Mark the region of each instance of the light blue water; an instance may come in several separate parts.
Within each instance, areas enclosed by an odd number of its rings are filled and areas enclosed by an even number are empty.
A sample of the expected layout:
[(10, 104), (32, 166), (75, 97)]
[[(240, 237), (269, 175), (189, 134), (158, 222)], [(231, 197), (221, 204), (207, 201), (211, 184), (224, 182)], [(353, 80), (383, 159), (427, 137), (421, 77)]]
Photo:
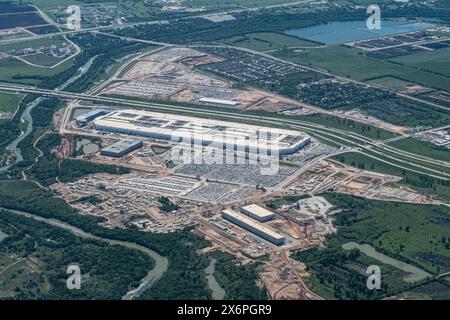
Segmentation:
[(424, 30), (434, 26), (432, 24), (424, 23), (410, 23), (388, 20), (384, 20), (382, 21), (380, 30), (371, 30), (367, 28), (366, 21), (331, 22), (306, 28), (284, 30), (284, 33), (293, 36), (326, 44), (332, 44), (355, 41), (368, 39), (382, 36)]

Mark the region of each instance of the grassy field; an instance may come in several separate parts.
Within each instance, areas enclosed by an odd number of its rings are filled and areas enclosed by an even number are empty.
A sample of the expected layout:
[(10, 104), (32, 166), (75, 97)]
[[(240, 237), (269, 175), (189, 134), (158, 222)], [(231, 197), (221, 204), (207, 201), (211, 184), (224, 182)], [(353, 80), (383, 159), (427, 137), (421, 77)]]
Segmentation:
[(359, 50), (340, 46), (330, 46), (325, 48), (320, 48), (306, 49), (301, 52), (290, 52), (287, 54), (277, 53), (276, 55), (284, 59), (297, 63), (323, 69), (335, 74), (357, 80), (363, 81), (375, 78), (390, 76), (396, 77), (429, 87), (450, 91), (450, 77), (439, 75), (423, 70), (419, 70), (413, 66), (403, 65), (384, 60), (377, 59), (364, 56)]
[(445, 75), (450, 77), (450, 48), (441, 49), (432, 51), (428, 51), (405, 56), (400, 57), (392, 59), (391, 60), (397, 63), (415, 67), (422, 70), (426, 70), (431, 72)]
[(369, 200), (345, 195), (333, 194), (325, 194), (326, 198), (332, 203), (345, 210), (337, 218), (338, 232), (337, 237), (331, 240), (333, 245), (341, 245), (349, 241), (370, 244), (378, 250), (391, 257), (408, 262), (433, 273), (438, 274), (450, 271), (450, 241), (449, 236), (450, 227), (444, 221), (450, 221), (450, 208), (444, 206), (422, 205)]
[(19, 95), (4, 93), (0, 92), (0, 112), (7, 112), (14, 113), (17, 108), (20, 101), (22, 97), (23, 96)]
[(411, 138), (395, 141), (389, 144), (395, 147), (403, 150), (432, 158), (446, 161), (450, 161), (450, 149), (448, 149), (434, 145), (430, 143)]
[(54, 45), (59, 44), (63, 42), (68, 42), (62, 37), (57, 36), (59, 37), (45, 38), (15, 43), (5, 44), (0, 45), (0, 52), (7, 52), (11, 50), (20, 50), (26, 48), (36, 48), (44, 46)]
[(319, 45), (317, 43), (278, 33), (266, 32), (259, 33), (253, 33), (242, 35), (224, 39), (220, 41), (225, 44), (242, 47), (258, 51), (264, 51), (275, 50), (280, 49), (286, 46), (289, 47), (314, 47)]
[(69, 68), (73, 63), (73, 59), (66, 62), (53, 69), (44, 69), (39, 67), (35, 67), (28, 65), (25, 63), (13, 58), (9, 58), (0, 60), (0, 81), (10, 82), (29, 85), (35, 85), (40, 83), (42, 77), (55, 75)]
[(414, 83), (399, 79), (394, 77), (388, 76), (384, 77), (371, 80), (368, 81), (373, 84), (378, 85), (385, 87), (389, 89), (398, 90), (402, 90), (406, 86), (410, 85), (414, 85)]

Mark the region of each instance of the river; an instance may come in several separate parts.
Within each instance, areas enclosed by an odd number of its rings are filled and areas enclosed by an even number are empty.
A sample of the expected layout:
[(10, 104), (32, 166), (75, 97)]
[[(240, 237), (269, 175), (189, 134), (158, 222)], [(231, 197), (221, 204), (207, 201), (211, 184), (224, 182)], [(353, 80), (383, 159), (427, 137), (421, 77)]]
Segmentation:
[(133, 289), (126, 293), (122, 298), (124, 300), (131, 300), (138, 297), (146, 290), (152, 286), (155, 282), (161, 278), (168, 268), (168, 259), (145, 247), (134, 243), (123, 241), (114, 240), (98, 237), (66, 223), (58, 220), (44, 218), (27, 212), (2, 208), (0, 208), (14, 213), (19, 215), (52, 225), (71, 232), (75, 235), (84, 238), (104, 241), (114, 245), (119, 245), (138, 250), (150, 256), (155, 261), (155, 265), (153, 269), (149, 271), (145, 278), (141, 280), (141, 283), (138, 288)]
[[(24, 160), (20, 149), (18, 146), (34, 129), (33, 124), (33, 120), (31, 115), (31, 111), (40, 103), (46, 98), (40, 97), (29, 103), (22, 114), (20, 119), (21, 123), (27, 123), (27, 129), (20, 134), (11, 144), (7, 146), (6, 150), (11, 151), (15, 153), (15, 161), (7, 166), (0, 168), (0, 172), (4, 172), (8, 170), (14, 165)], [(64, 83), (54, 90), (57, 91), (63, 90), (69, 85), (84, 75), (90, 68), (93, 62), (96, 57), (93, 57), (84, 65), (79, 69), (77, 73)]]
[(406, 263), (396, 259), (390, 257), (379, 252), (374, 248), (370, 245), (366, 244), (359, 244), (355, 242), (349, 242), (342, 245), (342, 248), (346, 250), (358, 249), (359, 250), (366, 255), (377, 260), (381, 262), (395, 267), (409, 274), (404, 276), (402, 280), (406, 282), (411, 283), (417, 282), (423, 280), (432, 275), (425, 271), (412, 265)]
[(212, 290), (212, 298), (215, 300), (223, 300), (226, 294), (225, 290), (222, 288), (216, 280), (214, 276), (215, 268), (217, 261), (216, 259), (211, 259), (209, 265), (205, 270), (209, 288)]

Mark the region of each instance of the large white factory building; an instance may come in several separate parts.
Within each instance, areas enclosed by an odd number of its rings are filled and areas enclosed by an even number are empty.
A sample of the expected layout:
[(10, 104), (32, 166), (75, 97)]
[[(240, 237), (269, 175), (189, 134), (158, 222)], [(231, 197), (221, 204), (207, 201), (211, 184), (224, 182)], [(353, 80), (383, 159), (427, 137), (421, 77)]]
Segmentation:
[(137, 110), (119, 110), (107, 114), (94, 120), (94, 125), (96, 130), (157, 139), (193, 143), (200, 140), (205, 145), (221, 145), (225, 149), (243, 150), (247, 152), (260, 154), (268, 150), (268, 154), (292, 154), (308, 145), (311, 141), (311, 137), (304, 133), (290, 130), (284, 130), (258, 126), (207, 119)]

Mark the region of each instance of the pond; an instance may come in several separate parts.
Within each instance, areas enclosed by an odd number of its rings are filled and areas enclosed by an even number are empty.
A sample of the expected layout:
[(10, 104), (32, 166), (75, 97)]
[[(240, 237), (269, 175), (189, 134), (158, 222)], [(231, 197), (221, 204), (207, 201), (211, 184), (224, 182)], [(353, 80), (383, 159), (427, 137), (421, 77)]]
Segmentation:
[(420, 281), (425, 279), (432, 275), (419, 268), (401, 261), (390, 257), (383, 254), (379, 252), (374, 248), (370, 245), (366, 244), (360, 244), (353, 242), (349, 242), (342, 245), (342, 249), (349, 250), (357, 249), (366, 255), (379, 261), (385, 264), (393, 266), (409, 274), (401, 279), (406, 282), (412, 283)]
[(288, 35), (304, 39), (318, 42), (326, 44), (334, 44), (368, 39), (383, 36), (423, 30), (425, 30), (434, 26), (432, 24), (416, 22), (414, 23), (389, 20), (382, 20), (381, 30), (369, 30), (366, 25), (366, 21), (357, 20), (359, 21), (333, 22), (327, 23), (310, 27), (285, 30), (284, 33)]
[(212, 290), (212, 296), (214, 300), (223, 300), (225, 296), (226, 292), (225, 291), (219, 284), (216, 280), (214, 276), (215, 268), (217, 261), (216, 259), (211, 259), (209, 266), (205, 270), (209, 288)]
[(85, 155), (98, 153), (97, 152), (99, 151), (99, 146), (88, 139), (80, 139), (82, 140), (77, 140), (77, 150), (78, 152), (81, 148)]

